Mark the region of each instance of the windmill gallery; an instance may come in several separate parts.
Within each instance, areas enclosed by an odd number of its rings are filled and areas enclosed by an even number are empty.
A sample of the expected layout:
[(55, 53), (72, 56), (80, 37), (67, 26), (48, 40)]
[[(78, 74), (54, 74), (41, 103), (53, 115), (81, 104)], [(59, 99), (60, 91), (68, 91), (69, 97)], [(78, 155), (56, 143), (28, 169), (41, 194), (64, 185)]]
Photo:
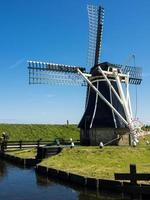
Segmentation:
[(112, 64), (108, 62), (100, 62), (102, 38), (104, 17), (104, 9), (100, 6), (88, 5), (89, 31), (88, 63), (91, 68), (89, 72), (83, 67), (60, 64), (32, 61), (28, 61), (29, 77), (29, 84), (38, 84), (51, 83), (61, 85), (63, 84), (87, 86), (87, 91), (85, 107), (85, 111), (78, 126), (80, 129), (80, 141), (82, 145), (99, 145), (100, 142), (104, 144), (129, 144), (134, 146), (138, 143), (139, 129), (135, 126), (133, 118), (129, 89), (129, 84), (133, 84), (137, 85), (141, 84), (142, 79), (141, 74), (142, 76), (141, 68), (133, 66), (134, 67), (117, 64)]

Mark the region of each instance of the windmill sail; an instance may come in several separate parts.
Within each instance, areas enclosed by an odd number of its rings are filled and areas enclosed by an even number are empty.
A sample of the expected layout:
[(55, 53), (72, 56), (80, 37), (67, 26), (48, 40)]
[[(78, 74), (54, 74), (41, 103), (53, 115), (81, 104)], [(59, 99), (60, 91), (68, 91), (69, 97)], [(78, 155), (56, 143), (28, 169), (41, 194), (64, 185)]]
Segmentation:
[(91, 67), (92, 67), (100, 63), (100, 55), (101, 51), (102, 35), (103, 29), (104, 13), (104, 9), (100, 6), (98, 6), (88, 5), (87, 9), (88, 9), (89, 27), (89, 41), (88, 58), (88, 66)]
[(129, 83), (132, 84), (136, 84), (137, 85), (141, 84), (142, 78), (142, 68), (140, 67), (124, 66), (125, 67), (121, 66), (121, 69), (122, 73), (127, 74), (129, 73)]
[(74, 85), (85, 86), (86, 84), (83, 78), (78, 74), (77, 70), (78, 68), (84, 72), (85, 72), (85, 68), (67, 65), (50, 63), (41, 62), (33, 61), (28, 61), (29, 77), (29, 84), (43, 84), (62, 85)]

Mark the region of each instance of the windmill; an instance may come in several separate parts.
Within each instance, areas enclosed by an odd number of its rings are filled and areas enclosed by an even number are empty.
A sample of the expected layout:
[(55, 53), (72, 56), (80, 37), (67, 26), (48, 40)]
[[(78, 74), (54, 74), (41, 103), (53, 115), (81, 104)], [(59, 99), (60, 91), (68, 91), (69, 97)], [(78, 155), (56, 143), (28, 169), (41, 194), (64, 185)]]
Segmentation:
[(130, 144), (135, 145), (138, 141), (138, 132), (134, 125), (129, 90), (129, 84), (139, 85), (142, 81), (141, 72), (141, 68), (123, 65), (113, 64), (106, 62), (101, 63), (100, 61), (102, 37), (104, 16), (104, 9), (100, 6), (88, 5), (89, 31), (89, 39), (88, 62), (90, 67), (90, 72), (87, 72), (85, 68), (77, 66), (34, 61), (28, 61), (29, 77), (29, 84), (40, 84), (77, 85), (86, 86), (87, 88), (85, 111), (78, 126), (80, 129), (80, 140), (82, 145), (98, 145), (101, 141), (105, 144), (118, 144), (122, 139), (123, 143), (127, 140)]

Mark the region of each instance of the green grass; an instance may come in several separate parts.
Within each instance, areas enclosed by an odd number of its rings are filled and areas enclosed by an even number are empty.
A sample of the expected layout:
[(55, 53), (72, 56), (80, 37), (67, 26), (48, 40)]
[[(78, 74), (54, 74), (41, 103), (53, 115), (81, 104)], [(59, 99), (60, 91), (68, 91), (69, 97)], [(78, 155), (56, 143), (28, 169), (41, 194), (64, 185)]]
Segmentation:
[(29, 158), (35, 158), (37, 151), (36, 149), (27, 149), (23, 150), (19, 150), (7, 151), (6, 154), (12, 155), (16, 157), (19, 157), (24, 159)]
[(106, 147), (102, 149), (100, 149), (97, 147), (82, 147), (71, 149), (64, 149), (61, 153), (57, 155), (43, 160), (40, 164), (40, 165), (54, 168), (77, 174), (82, 175), (89, 177), (103, 178), (114, 179), (114, 173), (117, 172), (129, 172), (129, 165), (132, 164), (136, 164), (137, 166), (137, 171), (140, 172), (149, 172), (150, 174), (150, 147), (135, 147), (137, 148), (129, 147), (123, 147), (119, 146), (121, 147)]
[(9, 140), (37, 140), (41, 138), (43, 140), (53, 140), (56, 138), (60, 138), (67, 139), (72, 138), (75, 140), (79, 139), (79, 130), (76, 125), (54, 125), (28, 124), (30, 125), (24, 124), (0, 124), (0, 137), (3, 131), (8, 133), (9, 137)]

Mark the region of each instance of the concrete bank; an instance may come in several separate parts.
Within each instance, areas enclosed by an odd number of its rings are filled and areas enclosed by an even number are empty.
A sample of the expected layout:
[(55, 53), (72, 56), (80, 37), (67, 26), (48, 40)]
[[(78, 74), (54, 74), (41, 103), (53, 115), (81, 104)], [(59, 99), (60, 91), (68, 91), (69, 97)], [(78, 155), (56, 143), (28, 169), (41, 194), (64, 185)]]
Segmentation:
[(94, 190), (107, 190), (115, 192), (123, 193), (127, 193), (136, 196), (143, 196), (150, 199), (150, 185), (139, 184), (135, 185), (132, 184), (128, 182), (112, 180), (100, 179), (93, 178), (81, 176), (76, 174), (70, 173), (64, 171), (53, 169), (55, 168), (50, 168), (43, 166), (37, 165), (36, 168), (35, 167), (37, 173), (50, 177), (62, 180), (72, 184), (76, 184), (84, 187), (96, 189)]
[(9, 161), (15, 164), (25, 167), (30, 167), (34, 166), (38, 163), (36, 159), (34, 158), (25, 158), (15, 157), (17, 156), (1, 153), (0, 154), (0, 158), (5, 159), (7, 161)]

